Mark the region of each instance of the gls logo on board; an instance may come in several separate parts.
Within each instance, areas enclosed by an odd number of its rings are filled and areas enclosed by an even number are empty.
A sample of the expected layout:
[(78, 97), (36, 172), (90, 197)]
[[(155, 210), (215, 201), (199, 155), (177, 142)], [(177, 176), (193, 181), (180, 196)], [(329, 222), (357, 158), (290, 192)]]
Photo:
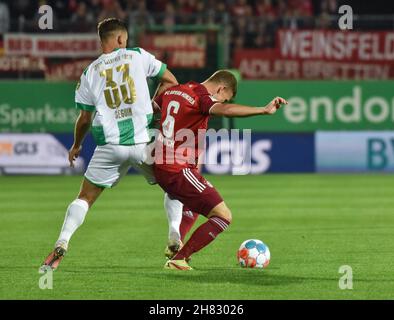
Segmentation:
[(257, 174), (268, 172), (315, 172), (315, 143), (314, 134), (306, 133), (291, 134), (291, 133), (272, 134), (262, 133), (251, 133), (251, 130), (244, 130), (241, 138), (237, 139), (238, 135), (233, 135), (233, 130), (228, 138), (210, 139), (208, 132), (205, 160), (205, 168), (209, 173), (218, 174), (232, 174), (236, 175)]
[(0, 142), (0, 156), (24, 155), (34, 155), (38, 153), (38, 144), (34, 142), (29, 143), (27, 142), (19, 142), (15, 143), (9, 142)]
[(258, 140), (253, 143), (244, 139), (239, 141), (229, 140), (216, 141), (210, 144), (206, 150), (205, 167), (208, 172), (214, 174), (232, 174), (236, 175), (255, 174), (267, 172), (271, 164), (271, 160), (267, 152), (271, 150), (272, 146), (272, 140)]

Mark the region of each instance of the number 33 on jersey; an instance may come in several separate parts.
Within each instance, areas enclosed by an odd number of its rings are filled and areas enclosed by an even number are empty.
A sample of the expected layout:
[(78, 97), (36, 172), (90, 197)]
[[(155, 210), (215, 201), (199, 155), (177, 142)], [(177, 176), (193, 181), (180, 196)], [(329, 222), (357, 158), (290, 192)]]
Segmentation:
[(92, 124), (92, 133), (97, 145), (111, 144), (120, 145), (130, 145), (149, 142), (151, 138), (149, 131), (153, 118), (153, 112), (151, 104), (149, 91), (146, 79), (148, 76), (161, 78), (167, 66), (152, 55), (141, 48), (126, 49), (119, 49), (107, 54), (103, 54), (86, 68), (82, 75), (76, 91), (75, 100), (78, 109), (94, 112), (94, 116)]

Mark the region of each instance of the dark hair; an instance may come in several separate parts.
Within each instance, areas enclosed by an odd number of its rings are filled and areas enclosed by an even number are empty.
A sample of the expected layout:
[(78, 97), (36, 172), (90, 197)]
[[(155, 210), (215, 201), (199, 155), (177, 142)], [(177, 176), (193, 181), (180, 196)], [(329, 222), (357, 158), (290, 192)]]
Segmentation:
[(102, 41), (106, 40), (113, 32), (118, 31), (126, 31), (127, 33), (127, 28), (126, 24), (122, 21), (116, 18), (107, 18), (98, 23), (98, 24), (97, 28), (100, 39)]
[(232, 90), (234, 98), (236, 96), (237, 92), (237, 82), (236, 78), (233, 73), (227, 70), (218, 70), (206, 80), (209, 81), (222, 84)]

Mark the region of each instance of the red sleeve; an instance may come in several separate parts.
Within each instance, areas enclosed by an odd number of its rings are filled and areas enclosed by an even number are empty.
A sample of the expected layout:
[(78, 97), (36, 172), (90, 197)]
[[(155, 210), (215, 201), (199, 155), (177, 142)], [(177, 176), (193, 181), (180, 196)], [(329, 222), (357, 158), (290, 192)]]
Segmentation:
[(201, 95), (199, 101), (199, 105), (201, 113), (205, 115), (209, 115), (210, 114), (209, 112), (211, 108), (217, 101), (216, 101), (209, 95)]

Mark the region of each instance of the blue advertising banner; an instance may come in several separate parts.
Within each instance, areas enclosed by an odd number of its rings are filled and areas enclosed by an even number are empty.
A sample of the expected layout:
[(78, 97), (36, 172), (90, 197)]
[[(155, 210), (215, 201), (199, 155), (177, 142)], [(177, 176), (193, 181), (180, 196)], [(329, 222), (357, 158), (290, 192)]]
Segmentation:
[(85, 170), (86, 164), (82, 156), (75, 160), (74, 168), (70, 168), (68, 158), (68, 146), (60, 141), (58, 137), (48, 133), (0, 133), (0, 175), (5, 174), (45, 174), (49, 175), (66, 174), (79, 174)]
[[(283, 134), (277, 133), (273, 134), (255, 133), (245, 130), (250, 133), (250, 136), (246, 134), (240, 135), (242, 147), (245, 151), (244, 156), (251, 161), (246, 161), (240, 170), (233, 170), (237, 165), (233, 163), (234, 159), (229, 159), (234, 157), (235, 146), (237, 143), (230, 134), (218, 141), (216, 139), (210, 140), (211, 135), (208, 134), (203, 171), (210, 174), (262, 174), (267, 172), (278, 173), (315, 172), (315, 147), (314, 134), (310, 133), (291, 133)], [(95, 144), (90, 134), (85, 138), (81, 155), (86, 166), (88, 164), (95, 148)], [(55, 137), (69, 150), (73, 141), (73, 134), (55, 134)], [(131, 168), (130, 172), (134, 172)]]
[[(96, 149), (96, 144), (90, 132), (86, 135), (86, 136), (84, 140), (83, 145), (81, 152), (80, 157), (84, 159), (85, 166), (85, 170), (93, 154), (95, 147)], [(74, 139), (74, 135), (69, 133), (61, 133), (59, 134), (53, 134), (58, 141), (68, 150), (70, 149), (73, 143)]]
[(366, 131), (362, 132), (316, 132), (316, 168), (317, 172), (394, 172), (394, 131)]
[(249, 150), (243, 155), (251, 160), (249, 164), (246, 160), (241, 169), (228, 160), (230, 152), (234, 150), (234, 139), (229, 140), (223, 139), (218, 143), (207, 139), (207, 143), (205, 159), (204, 172), (212, 174), (251, 174), (278, 173), (315, 172), (315, 150), (314, 133), (269, 134), (252, 132), (250, 138), (243, 136), (243, 145), (240, 149)]
[[(232, 174), (236, 175), (259, 174), (279, 172), (284, 173), (315, 172), (315, 143), (314, 134), (309, 133), (303, 134), (299, 133), (277, 134), (253, 133), (249, 130), (236, 130), (230, 131), (222, 129), (218, 132), (214, 131), (207, 135), (203, 169), (205, 173), (214, 174)], [(69, 168), (68, 151), (73, 142), (73, 134), (69, 133), (61, 134), (28, 134), (1, 134), (0, 145), (0, 174), (80, 174), (85, 171), (96, 146), (92, 136), (88, 134), (84, 142), (81, 154), (74, 169)], [(131, 168), (130, 173), (136, 173)]]

